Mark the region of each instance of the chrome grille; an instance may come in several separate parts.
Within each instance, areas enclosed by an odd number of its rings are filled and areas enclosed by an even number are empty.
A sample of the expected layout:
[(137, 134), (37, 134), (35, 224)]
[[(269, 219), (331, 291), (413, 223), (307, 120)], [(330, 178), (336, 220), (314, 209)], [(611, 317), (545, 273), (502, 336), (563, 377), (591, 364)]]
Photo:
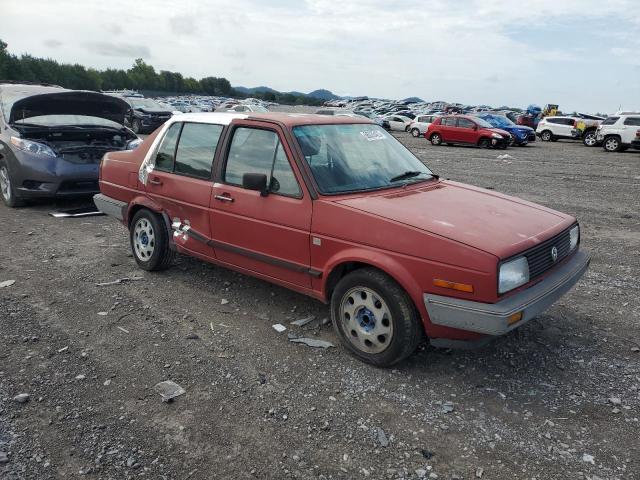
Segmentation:
[[(543, 274), (554, 266), (570, 254), (570, 228), (560, 234), (525, 252), (524, 255), (527, 259), (529, 267), (530, 281)], [(557, 259), (554, 261), (552, 254), (553, 247), (557, 247)]]

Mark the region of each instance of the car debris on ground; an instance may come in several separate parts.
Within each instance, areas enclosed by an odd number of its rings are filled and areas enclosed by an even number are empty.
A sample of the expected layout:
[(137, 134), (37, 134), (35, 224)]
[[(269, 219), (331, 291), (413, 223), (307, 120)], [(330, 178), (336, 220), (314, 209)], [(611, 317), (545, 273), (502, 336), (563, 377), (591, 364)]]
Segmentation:
[(161, 395), (163, 402), (170, 402), (177, 397), (182, 395), (186, 393), (185, 389), (176, 383), (170, 380), (166, 380), (158, 383), (154, 386), (154, 390)]
[(326, 341), (318, 339), (314, 339), (305, 337), (299, 337), (294, 334), (289, 334), (288, 337), (290, 342), (297, 343), (301, 343), (311, 347), (318, 348), (326, 349), (330, 348), (335, 347), (333, 343)]

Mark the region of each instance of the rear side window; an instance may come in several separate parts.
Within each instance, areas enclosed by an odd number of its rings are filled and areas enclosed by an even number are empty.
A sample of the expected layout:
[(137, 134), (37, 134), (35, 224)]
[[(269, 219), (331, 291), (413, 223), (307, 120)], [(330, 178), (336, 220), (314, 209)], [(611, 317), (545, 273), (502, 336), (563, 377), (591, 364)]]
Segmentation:
[(155, 169), (169, 172), (173, 171), (176, 146), (182, 124), (180, 123), (174, 123), (168, 129), (157, 151), (155, 162)]
[(234, 132), (224, 174), (224, 181), (230, 184), (241, 186), (244, 173), (252, 173), (265, 174), (271, 192), (289, 196), (300, 196), (301, 191), (278, 136), (274, 131), (243, 127), (239, 127)]
[(216, 149), (223, 127), (220, 125), (192, 123), (185, 123), (180, 136), (175, 161), (175, 172), (199, 178), (210, 179), (212, 165)]
[(602, 125), (612, 125), (616, 123), (618, 121), (619, 117), (609, 117), (602, 122)]
[(456, 121), (455, 117), (446, 117), (441, 120), (441, 125), (448, 126), (452, 126), (450, 127), (456, 126)]
[(624, 125), (633, 126), (640, 126), (640, 117), (627, 117), (624, 122)]

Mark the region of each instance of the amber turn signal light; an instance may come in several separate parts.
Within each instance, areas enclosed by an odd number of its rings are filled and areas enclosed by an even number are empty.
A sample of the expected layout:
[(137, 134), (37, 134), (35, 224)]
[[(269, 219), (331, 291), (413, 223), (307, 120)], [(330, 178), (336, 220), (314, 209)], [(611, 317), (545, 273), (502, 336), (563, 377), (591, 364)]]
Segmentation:
[(511, 315), (508, 320), (508, 325), (512, 325), (520, 321), (523, 317), (523, 312), (521, 311)]
[(434, 285), (443, 288), (451, 289), (469, 293), (473, 293), (473, 287), (472, 285), (453, 282), (440, 279), (434, 279), (433, 282)]

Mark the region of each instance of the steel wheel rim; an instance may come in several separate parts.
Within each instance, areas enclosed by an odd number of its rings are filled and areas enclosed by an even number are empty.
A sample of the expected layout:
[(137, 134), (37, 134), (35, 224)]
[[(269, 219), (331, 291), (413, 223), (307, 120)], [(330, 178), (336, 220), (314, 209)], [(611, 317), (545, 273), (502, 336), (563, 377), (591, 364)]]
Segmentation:
[(0, 168), (0, 190), (5, 200), (9, 201), (11, 197), (11, 184), (9, 176), (7, 169), (4, 166)]
[(618, 145), (618, 144), (617, 140), (613, 139), (608, 139), (605, 144), (607, 148), (607, 150), (611, 150), (612, 151), (617, 149)]
[(136, 255), (141, 261), (149, 261), (155, 250), (155, 233), (150, 221), (145, 218), (140, 218), (135, 225), (133, 235), (133, 244)]
[(584, 140), (584, 141), (587, 146), (591, 146), (595, 145), (596, 141), (596, 138), (594, 134), (587, 134), (587, 135)]
[(420, 134), (419, 130), (415, 129), (413, 131), (412, 129), (412, 134), (414, 137), (418, 137)]
[(439, 144), (441, 143), (441, 139), (439, 135), (438, 136), (437, 134), (432, 137), (432, 142), (435, 144)]
[(340, 319), (345, 337), (360, 351), (373, 354), (381, 353), (388, 348), (393, 338), (393, 321), (389, 307), (383, 298), (369, 287), (354, 287), (345, 293), (340, 304)]

